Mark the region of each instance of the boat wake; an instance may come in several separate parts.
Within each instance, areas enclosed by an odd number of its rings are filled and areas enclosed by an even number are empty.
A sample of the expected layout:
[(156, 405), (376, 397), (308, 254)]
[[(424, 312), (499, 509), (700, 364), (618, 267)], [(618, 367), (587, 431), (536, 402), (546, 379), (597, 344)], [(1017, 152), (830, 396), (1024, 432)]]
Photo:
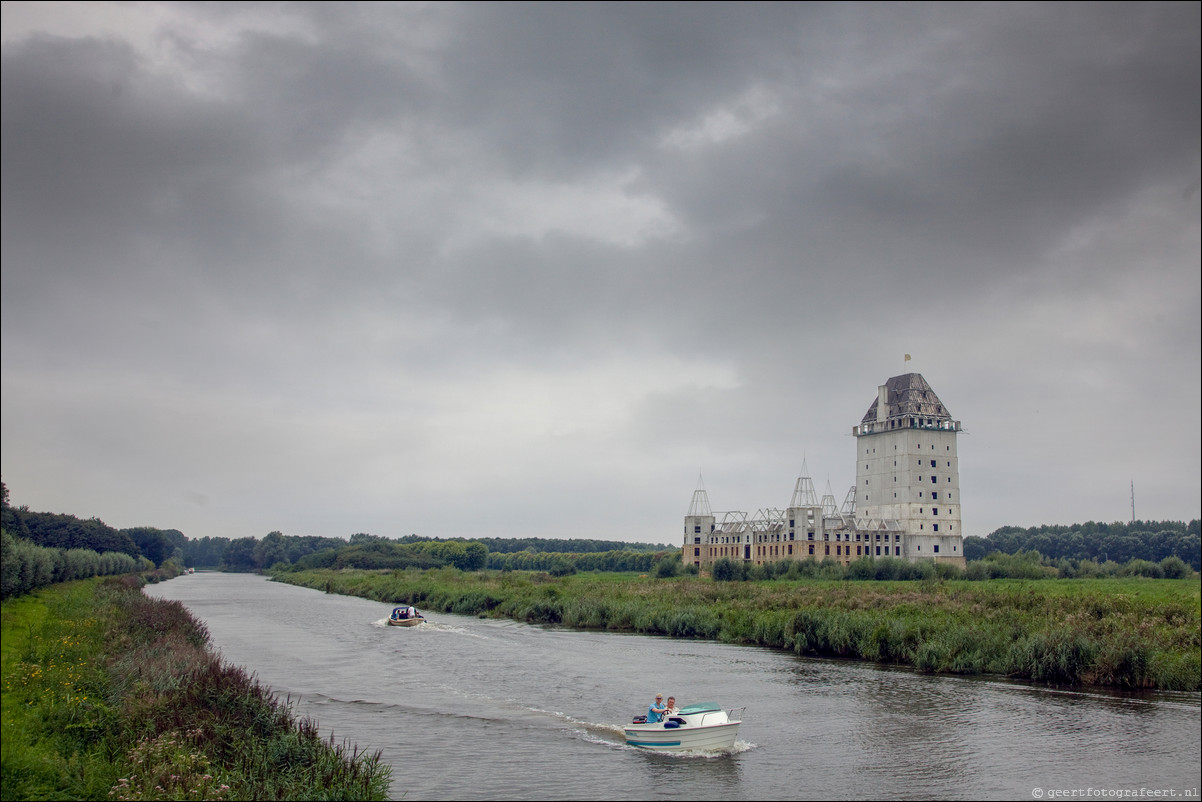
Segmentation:
[(371, 622), (371, 626), (375, 628), (411, 633), (451, 633), (486, 640), (487, 637), (470, 631), (463, 626), (440, 623), (428, 620), (417, 626), (407, 627), (395, 627), (388, 624), (389, 619), (385, 617)]

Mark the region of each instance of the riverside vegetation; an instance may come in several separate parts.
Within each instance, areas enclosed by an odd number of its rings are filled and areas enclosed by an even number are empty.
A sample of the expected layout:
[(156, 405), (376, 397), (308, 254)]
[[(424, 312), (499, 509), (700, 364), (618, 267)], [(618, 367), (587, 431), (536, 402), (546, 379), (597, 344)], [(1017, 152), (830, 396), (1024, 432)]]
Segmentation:
[(0, 796), (4, 799), (190, 800), (213, 799), (386, 799), (391, 771), (380, 755), (322, 739), (313, 720), (295, 716), (291, 703), (279, 700), (242, 669), (224, 662), (208, 649), (209, 633), (180, 603), (150, 599), (139, 590), (144, 580), (135, 574), (119, 578), (91, 579), (58, 584), (3, 602), (2, 660), (3, 676)]
[(995, 579), (984, 581), (933, 578), (916, 581), (851, 581), (816, 578), (723, 582), (692, 576), (659, 577), (632, 573), (596, 573), (555, 576), (542, 572), (490, 571), (467, 573), (449, 567), (430, 570), (312, 570), (271, 572), (277, 581), (394, 604), (407, 602), (429, 610), (573, 627), (714, 640), (790, 650), (802, 655), (849, 658), (908, 666), (927, 672), (998, 675), (1046, 683), (1194, 691), (1202, 690), (1201, 589), (1196, 575), (1186, 579), (1117, 578), (1095, 579)]

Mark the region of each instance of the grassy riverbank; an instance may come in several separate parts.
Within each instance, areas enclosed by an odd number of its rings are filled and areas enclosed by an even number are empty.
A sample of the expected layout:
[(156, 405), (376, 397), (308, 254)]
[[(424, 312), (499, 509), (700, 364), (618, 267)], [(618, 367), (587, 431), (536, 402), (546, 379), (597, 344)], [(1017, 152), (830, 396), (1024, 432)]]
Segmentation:
[(541, 573), (509, 572), (464, 573), (450, 568), (425, 571), (316, 570), (277, 574), (277, 581), (389, 603), (407, 602), (429, 610), (595, 629), (707, 639), (787, 649), (806, 655), (841, 657), (908, 666), (927, 672), (1000, 675), (1048, 683), (1199, 691), (1202, 687), (1202, 605), (1199, 581), (1146, 579), (863, 582), (810, 580), (727, 583), (694, 577), (663, 579), (631, 574), (581, 574), (557, 578)]
[(207, 649), (209, 634), (179, 603), (150, 599), (140, 592), (140, 581), (131, 575), (120, 580), (88, 580), (54, 585), (3, 603), (1, 641), (3, 674), (0, 795), (4, 799), (182, 800), (187, 799), (386, 799), (390, 768), (371, 754), (321, 739), (315, 722), (297, 718), (288, 704), (278, 700), (242, 669), (228, 664)]

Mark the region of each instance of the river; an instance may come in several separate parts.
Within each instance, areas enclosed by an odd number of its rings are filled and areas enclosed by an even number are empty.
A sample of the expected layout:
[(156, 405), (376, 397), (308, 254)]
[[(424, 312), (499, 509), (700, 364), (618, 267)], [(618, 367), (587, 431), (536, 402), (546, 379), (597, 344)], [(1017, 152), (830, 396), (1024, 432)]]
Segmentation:
[[(1130, 693), (1050, 688), (992, 678), (935, 676), (859, 663), (805, 658), (779, 651), (687, 640), (571, 630), (435, 613), (419, 628), (386, 627), (387, 605), (300, 588), (245, 574), (198, 573), (145, 588), (149, 596), (180, 601), (209, 628), (213, 646), (318, 722), (323, 733), (382, 753), (393, 766), (393, 799), (736, 800), (797, 799), (1039, 799), (1075, 792), (1078, 798), (1117, 798), (1122, 794), (1197, 799), (1200, 776), (1202, 697), (1196, 693)], [(656, 754), (625, 746), (621, 725), (647, 709), (656, 692), (675, 695), (681, 705), (707, 701), (745, 710), (735, 752), (715, 757)]]

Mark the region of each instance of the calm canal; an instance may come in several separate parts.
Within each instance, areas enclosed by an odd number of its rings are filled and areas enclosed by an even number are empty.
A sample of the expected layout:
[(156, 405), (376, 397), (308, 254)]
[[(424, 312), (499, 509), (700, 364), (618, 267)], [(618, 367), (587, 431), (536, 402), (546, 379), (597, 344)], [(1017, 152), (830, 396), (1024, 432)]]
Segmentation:
[[(1200, 696), (1196, 693), (1129, 694), (1047, 688), (993, 679), (934, 676), (849, 662), (809, 659), (764, 649), (654, 637), (573, 631), (436, 613), (418, 628), (387, 628), (388, 605), (279, 584), (251, 575), (200, 573), (145, 588), (149, 596), (180, 601), (209, 628), (214, 647), (319, 722), (322, 733), (382, 752), (393, 767), (392, 797), (399, 799), (738, 800), (807, 799), (1017, 799), (1150, 797), (1196, 799), (1200, 780)], [(624, 745), (621, 725), (645, 710), (657, 691), (675, 695), (681, 705), (704, 701), (745, 708), (736, 753), (715, 758), (646, 753)]]

